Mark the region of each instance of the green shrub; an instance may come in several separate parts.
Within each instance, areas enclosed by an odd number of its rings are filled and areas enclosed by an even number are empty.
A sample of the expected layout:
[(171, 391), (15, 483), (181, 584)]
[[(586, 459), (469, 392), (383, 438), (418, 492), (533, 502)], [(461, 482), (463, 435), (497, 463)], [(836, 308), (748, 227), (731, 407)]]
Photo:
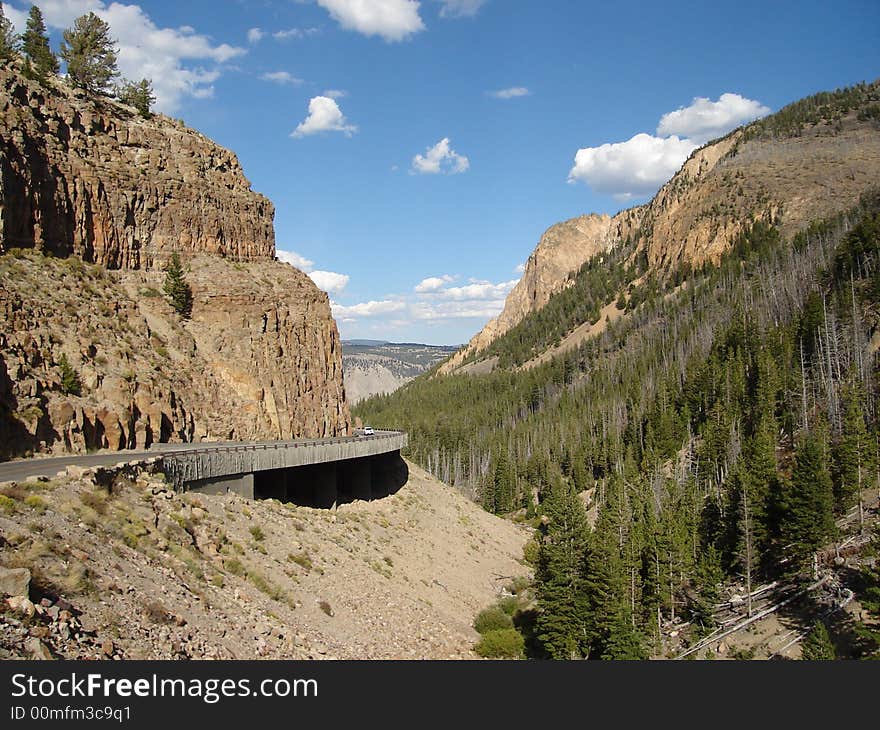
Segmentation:
[(226, 570), (233, 575), (241, 577), (245, 575), (245, 569), (242, 563), (236, 558), (227, 558), (223, 563)]
[(485, 609), (478, 614), (474, 621), (474, 628), (480, 634), (485, 635), (490, 632), (513, 628), (513, 623), (510, 615), (497, 605)]
[(252, 526), (249, 531), (255, 541), (260, 542), (265, 539), (265, 535), (259, 526)]
[(517, 659), (523, 657), (524, 645), (524, 638), (519, 632), (511, 628), (487, 631), (473, 649), (480, 656), (486, 658), (500, 658)]
[(532, 539), (523, 546), (523, 558), (526, 563), (533, 568), (537, 567), (540, 555), (540, 545), (536, 540)]
[(15, 500), (5, 495), (0, 495), (0, 510), (8, 514), (12, 514), (15, 510)]
[(295, 563), (307, 571), (311, 570), (313, 566), (310, 556), (305, 552), (294, 554), (289, 554), (287, 557), (288, 560)]
[(42, 498), (37, 495), (30, 495), (24, 500), (25, 504), (40, 513), (45, 512), (47, 507), (46, 502)]
[(511, 617), (515, 615), (520, 606), (520, 603), (516, 596), (509, 596), (500, 599), (497, 603), (497, 606), (506, 614)]

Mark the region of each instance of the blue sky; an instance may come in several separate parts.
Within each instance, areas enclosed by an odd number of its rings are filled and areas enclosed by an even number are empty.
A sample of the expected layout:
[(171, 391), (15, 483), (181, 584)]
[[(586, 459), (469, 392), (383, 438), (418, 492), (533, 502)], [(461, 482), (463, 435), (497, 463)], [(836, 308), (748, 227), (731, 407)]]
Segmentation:
[[(46, 0), (40, 2), (57, 46), (58, 30), (91, 9), (107, 19), (120, 45), (120, 68), (129, 77), (152, 76), (161, 108), (236, 152), (253, 187), (275, 202), (277, 247), (288, 260), (299, 262), (331, 296), (342, 336), (449, 344), (465, 342), (497, 311), (543, 231), (555, 222), (588, 212), (613, 212), (649, 197), (698, 143), (807, 94), (880, 77), (880, 4), (874, 0), (737, 2), (602, 3), (561, 0), (261, 0), (113, 3), (98, 0)], [(4, 2), (7, 15), (20, 25), (30, 2)]]

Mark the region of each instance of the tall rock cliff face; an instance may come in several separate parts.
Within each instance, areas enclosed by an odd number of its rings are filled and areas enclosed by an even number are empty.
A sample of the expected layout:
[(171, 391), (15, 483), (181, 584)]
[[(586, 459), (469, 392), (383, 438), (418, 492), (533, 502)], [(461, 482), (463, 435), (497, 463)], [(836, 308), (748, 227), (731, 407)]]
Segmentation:
[(161, 262), (168, 251), (208, 252), (240, 260), (271, 260), (274, 256), (273, 206), (267, 199), (251, 190), (235, 155), (178, 122), (159, 115), (146, 121), (129, 108), (105, 99), (97, 102), (73, 93), (54, 80), (45, 87), (26, 80), (12, 68), (0, 69), (0, 230), (0, 251), (16, 248), (33, 248), (60, 256), (73, 255), (109, 268), (146, 268)]
[[(465, 359), (481, 351), (525, 318), (545, 305), (552, 295), (570, 285), (570, 278), (589, 258), (629, 241), (634, 255), (644, 254), (650, 270), (662, 274), (683, 266), (697, 267), (708, 261), (717, 262), (751, 221), (770, 217), (789, 236), (812, 222), (854, 205), (862, 193), (880, 181), (880, 124), (852, 110), (833, 121), (806, 125), (794, 135), (780, 136), (754, 133), (754, 127), (740, 129), (695, 151), (678, 172), (648, 204), (624, 210), (614, 216), (596, 215), (583, 216), (555, 225), (545, 233), (528, 262), (523, 277), (506, 300), (504, 310), (439, 370), (442, 374), (455, 371)], [(869, 87), (869, 94), (880, 95), (880, 82)]]
[[(234, 155), (164, 116), (142, 121), (108, 101), (101, 109), (59, 87), (51, 94), (7, 71), (0, 71), (0, 82), (9, 93), (0, 97), (0, 168), (3, 172), (0, 235), (0, 459), (32, 452), (135, 448), (165, 441), (281, 439), (343, 435), (351, 429), (343, 383), (341, 343), (327, 298), (304, 273), (274, 259), (273, 207), (266, 199), (251, 191)], [(194, 296), (192, 318), (181, 320), (161, 294), (164, 274), (159, 266), (173, 250), (180, 252)], [(71, 372), (79, 378), (79, 388), (71, 384)]]

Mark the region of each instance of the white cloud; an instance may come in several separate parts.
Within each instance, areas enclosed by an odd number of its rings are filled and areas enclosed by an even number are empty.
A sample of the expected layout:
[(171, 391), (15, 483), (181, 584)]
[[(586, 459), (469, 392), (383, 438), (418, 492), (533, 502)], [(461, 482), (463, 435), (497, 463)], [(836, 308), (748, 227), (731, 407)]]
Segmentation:
[(295, 252), (278, 249), (276, 249), (276, 256), (279, 261), (289, 264), (305, 272), (311, 271), (315, 263)]
[(331, 307), (335, 317), (344, 321), (352, 321), (359, 318), (367, 318), (380, 316), (404, 310), (406, 306), (405, 302), (392, 300), (382, 300), (380, 301), (370, 301), (349, 306), (342, 305), (336, 302), (331, 302)]
[(520, 263), (515, 267), (514, 272), (520, 274), (524, 273), (525, 269), (525, 265), (524, 263)]
[(412, 35), (426, 28), (418, 12), (420, 3), (415, 0), (317, 0), (318, 5), (326, 9), (330, 14), (344, 29), (355, 31), (367, 36), (377, 35), (389, 42), (405, 40)]
[(260, 79), (283, 85), (300, 85), (305, 82), (297, 77), (286, 71), (278, 71), (274, 72), (268, 72), (261, 75)]
[(442, 288), (446, 284), (454, 281), (454, 277), (448, 275), (444, 275), (439, 277), (431, 277), (423, 279), (414, 289), (415, 292), (422, 293), (434, 292)]
[(528, 88), (524, 87), (513, 87), (509, 88), (486, 92), (487, 95), (493, 98), (505, 100), (520, 97), (529, 96), (530, 92)]
[(443, 289), (438, 293), (440, 298), (456, 301), (482, 301), (503, 300), (516, 284), (518, 280), (513, 280), (496, 284), (487, 281), (479, 280), (463, 286)]
[(345, 289), (350, 280), (350, 275), (324, 270), (313, 270), (314, 262), (295, 252), (276, 249), (276, 256), (279, 261), (289, 264), (306, 273), (319, 288), (331, 294), (339, 294)]
[(575, 163), (569, 174), (569, 183), (581, 181), (590, 185), (596, 192), (610, 194), (621, 200), (648, 195), (654, 192), (674, 174), (697, 146), (694, 142), (674, 136), (665, 139), (641, 133), (624, 142), (607, 144), (578, 150), (575, 157)]
[(692, 152), (707, 141), (721, 136), (742, 124), (769, 113), (770, 109), (756, 101), (747, 99), (737, 94), (725, 93), (715, 102), (705, 98), (695, 98), (691, 105), (663, 115), (657, 127), (657, 136), (641, 133), (626, 141), (579, 149), (568, 178), (569, 183), (583, 182), (591, 186), (596, 192), (610, 194), (622, 201), (650, 195), (674, 175)]
[(253, 27), (247, 31), (247, 39), (249, 43), (254, 44), (259, 42), (265, 36), (265, 32), (261, 29), (257, 27)]
[(321, 289), (331, 294), (337, 294), (343, 291), (348, 284), (350, 279), (349, 275), (334, 272), (317, 270), (313, 271), (308, 274), (314, 283)]
[(344, 98), (348, 96), (348, 92), (344, 90), (334, 89), (330, 89), (323, 92), (323, 96), (333, 99), (339, 99)]
[(318, 28), (313, 27), (303, 29), (299, 28), (291, 28), (277, 31), (272, 33), (272, 37), (277, 40), (282, 41), (292, 39), (300, 39), (315, 35), (320, 32)]
[(664, 137), (675, 135), (688, 138), (696, 143), (701, 144), (724, 135), (741, 125), (769, 114), (771, 110), (757, 101), (748, 99), (734, 93), (724, 93), (714, 102), (707, 98), (699, 97), (694, 99), (691, 105), (663, 115), (657, 127), (657, 134)]
[(440, 17), (467, 17), (474, 16), (479, 10), (489, 0), (438, 0), (443, 4), (440, 13)]
[(307, 118), (297, 126), (291, 136), (295, 138), (300, 138), (305, 136), (327, 131), (337, 131), (342, 132), (349, 137), (358, 131), (357, 126), (348, 124), (346, 119), (335, 100), (325, 96), (318, 96), (311, 99), (309, 103), (309, 110)]
[[(186, 97), (205, 98), (212, 96), (214, 91), (213, 84), (221, 75), (220, 65), (246, 53), (245, 49), (223, 43), (217, 45), (207, 36), (196, 33), (192, 27), (184, 26), (176, 29), (158, 27), (140, 6), (115, 2), (108, 4), (100, 0), (42, 0), (39, 4), (48, 25), (57, 29), (69, 28), (76, 18), (88, 12), (94, 12), (111, 26), (111, 34), (118, 42), (118, 66), (123, 76), (131, 80), (151, 79), (157, 99), (156, 108), (167, 113), (176, 111)], [(213, 68), (188, 65), (192, 61), (213, 64)]]
[(466, 156), (460, 155), (451, 149), (449, 138), (444, 138), (432, 147), (427, 148), (425, 155), (418, 154), (413, 158), (411, 172), (421, 174), (456, 174), (466, 172), (471, 164)]
[(3, 5), (3, 11), (5, 16), (12, 24), (16, 32), (20, 34), (24, 32), (26, 28), (26, 24), (28, 13), (11, 6), (8, 2)]
[(428, 321), (438, 321), (460, 319), (479, 319), (488, 320), (499, 315), (504, 308), (504, 299), (492, 301), (480, 302), (453, 302), (431, 303), (422, 302), (414, 304), (411, 308), (411, 315), (415, 320)]

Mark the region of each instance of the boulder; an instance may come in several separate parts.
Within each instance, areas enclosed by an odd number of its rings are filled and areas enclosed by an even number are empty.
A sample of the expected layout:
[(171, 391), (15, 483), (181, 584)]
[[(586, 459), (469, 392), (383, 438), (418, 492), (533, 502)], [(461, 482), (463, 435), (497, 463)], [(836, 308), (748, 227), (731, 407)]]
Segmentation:
[(29, 570), (25, 568), (8, 568), (0, 567), (0, 597), (15, 596), (28, 596), (31, 578), (31, 574)]

